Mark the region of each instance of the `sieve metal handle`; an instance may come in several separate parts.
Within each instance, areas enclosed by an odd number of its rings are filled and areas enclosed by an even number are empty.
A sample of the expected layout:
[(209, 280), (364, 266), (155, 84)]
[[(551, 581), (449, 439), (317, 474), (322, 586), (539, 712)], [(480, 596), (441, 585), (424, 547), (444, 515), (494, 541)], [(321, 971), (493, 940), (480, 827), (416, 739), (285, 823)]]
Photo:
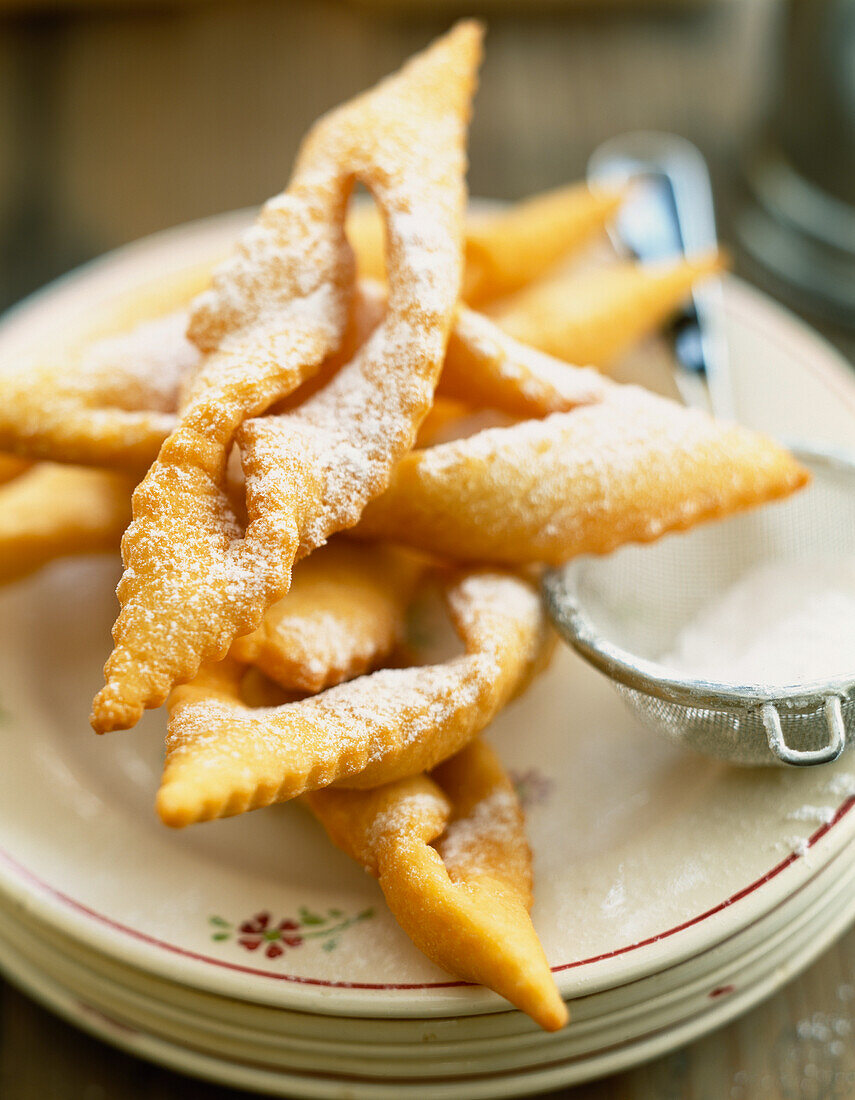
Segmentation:
[(814, 750), (796, 750), (787, 745), (784, 736), (779, 712), (775, 704), (770, 702), (764, 704), (760, 709), (761, 716), (766, 732), (769, 749), (781, 762), (793, 766), (809, 766), (830, 763), (837, 759), (843, 751), (846, 741), (846, 734), (840, 696), (833, 695), (827, 697), (824, 702), (824, 710), (830, 737), (830, 743), (822, 748)]

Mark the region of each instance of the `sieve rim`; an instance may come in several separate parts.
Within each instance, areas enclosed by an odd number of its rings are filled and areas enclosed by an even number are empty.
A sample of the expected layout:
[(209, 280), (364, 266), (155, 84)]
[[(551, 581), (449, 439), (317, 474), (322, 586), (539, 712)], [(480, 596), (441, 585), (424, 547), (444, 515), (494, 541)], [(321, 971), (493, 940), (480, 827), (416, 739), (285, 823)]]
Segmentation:
[[(842, 676), (781, 685), (743, 684), (677, 676), (664, 664), (638, 656), (606, 639), (584, 612), (578, 590), (579, 577), (586, 563), (596, 559), (591, 555), (585, 555), (545, 573), (542, 579), (542, 590), (547, 610), (559, 636), (592, 665), (620, 684), (663, 701), (696, 708), (734, 710), (759, 709), (765, 704), (780, 704), (795, 709), (817, 708), (831, 695), (845, 700), (855, 693), (855, 670)], [(818, 474), (844, 473), (855, 477), (855, 453), (839, 447), (794, 441), (785, 444), (797, 459)]]

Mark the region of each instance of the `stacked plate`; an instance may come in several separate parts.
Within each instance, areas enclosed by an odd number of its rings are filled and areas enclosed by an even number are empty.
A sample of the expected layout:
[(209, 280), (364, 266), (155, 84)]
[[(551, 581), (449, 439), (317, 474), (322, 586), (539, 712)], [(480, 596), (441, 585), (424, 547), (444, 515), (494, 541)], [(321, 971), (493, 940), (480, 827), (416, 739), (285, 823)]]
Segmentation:
[[(95, 739), (86, 720), (108, 645), (118, 561), (102, 558), (58, 564), (0, 596), (0, 963), (8, 976), (68, 1019), (124, 1049), (190, 1073), (274, 1094), (310, 1097), (493, 1097), (534, 1092), (601, 1075), (672, 1048), (742, 1012), (805, 966), (855, 917), (855, 755), (819, 770), (739, 770), (683, 752), (634, 725), (607, 681), (565, 650), (527, 696), (508, 709), (490, 731), (524, 798), (536, 861), (536, 924), (574, 1018), (567, 1030), (547, 1036), (489, 992), (448, 980), (413, 948), (386, 911), (376, 884), (334, 848), (299, 806), (283, 806), (173, 834), (158, 823), (152, 807), (162, 756), (163, 718), (152, 714), (136, 730)], [(855, 386), (830, 348), (756, 293), (729, 280), (719, 319), (730, 343), (741, 419), (777, 434), (847, 443), (855, 427)], [(0, 328), (0, 362), (27, 355), (46, 329), (55, 331), (111, 297), (222, 255), (243, 219), (239, 216), (172, 231), (100, 261), (19, 308)]]

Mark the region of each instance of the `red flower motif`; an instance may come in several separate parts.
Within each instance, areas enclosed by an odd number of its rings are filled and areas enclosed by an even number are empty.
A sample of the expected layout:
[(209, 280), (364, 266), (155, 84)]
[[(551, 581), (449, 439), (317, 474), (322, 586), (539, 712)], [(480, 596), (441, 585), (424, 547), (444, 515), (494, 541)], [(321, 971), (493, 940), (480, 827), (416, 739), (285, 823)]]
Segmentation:
[(223, 941), (235, 937), (237, 943), (246, 950), (255, 952), (261, 947), (267, 958), (276, 959), (282, 956), (288, 948), (295, 948), (312, 939), (321, 939), (324, 950), (332, 950), (336, 945), (338, 935), (346, 928), (373, 915), (373, 910), (369, 909), (349, 918), (339, 909), (330, 909), (324, 914), (315, 912), (304, 906), (300, 908), (299, 919), (285, 918), (275, 924), (269, 911), (261, 911), (236, 926), (218, 915), (209, 918), (212, 940)]
[(277, 930), (283, 943), (290, 947), (296, 947), (301, 945), (303, 941), (303, 937), (298, 934), (294, 934), (299, 930), (300, 926), (297, 922), (292, 919), (283, 919), (277, 926)]
[(262, 911), (239, 925), (239, 932), (250, 935), (262, 935), (269, 925), (271, 919), (269, 911)]

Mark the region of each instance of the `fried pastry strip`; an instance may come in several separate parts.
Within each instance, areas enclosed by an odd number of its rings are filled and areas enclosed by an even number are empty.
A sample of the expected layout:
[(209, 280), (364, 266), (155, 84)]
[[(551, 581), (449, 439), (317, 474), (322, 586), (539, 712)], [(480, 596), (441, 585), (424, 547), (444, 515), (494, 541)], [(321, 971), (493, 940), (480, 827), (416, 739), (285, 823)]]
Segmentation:
[(387, 655), (403, 636), (407, 608), (423, 565), (414, 557), (380, 545), (334, 541), (300, 563), (295, 569), (289, 594), (268, 609), (258, 630), (234, 641), (230, 655), (243, 664), (254, 664), (285, 690), (313, 693), (365, 673)]
[[(141, 471), (149, 466), (174, 423), (177, 391), (196, 373), (200, 360), (198, 350), (185, 338), (187, 312), (179, 311), (140, 323), (129, 332), (99, 340), (84, 351), (78, 363), (8, 372), (0, 380), (0, 445), (36, 458)], [(563, 276), (532, 287), (530, 294), (497, 304), (496, 310), (517, 334), (561, 354), (563, 359), (606, 364), (673, 309), (689, 284), (688, 272), (675, 270), (672, 285), (640, 278), (630, 264), (608, 276)], [(579, 391), (581, 380), (560, 375), (553, 360), (487, 326), (486, 319), (462, 308), (453, 330), (437, 392), (479, 407), (496, 407), (517, 417), (540, 416), (569, 408), (585, 399)], [(365, 285), (354, 303), (353, 322), (338, 352), (327, 358), (315, 385), (316, 390), (345, 362), (379, 324), (385, 310), (385, 297), (379, 288)], [(607, 315), (613, 293), (625, 296), (630, 312), (616, 329)], [(647, 312), (646, 295), (664, 289), (666, 294), (654, 302), (654, 313)], [(307, 396), (305, 386), (289, 400), (292, 407)]]
[(589, 368), (575, 368), (516, 340), (503, 331), (493, 320), (462, 306), (451, 334), (437, 394), (462, 401), (475, 408), (493, 408), (518, 418), (539, 417), (601, 400), (604, 393), (602, 375)]
[(712, 254), (706, 257), (662, 265), (644, 265), (626, 261), (605, 265), (590, 271), (548, 277), (527, 287), (515, 295), (492, 304), (487, 311), (501, 328), (518, 340), (566, 362), (607, 369), (630, 347), (664, 323), (684, 301), (698, 279), (721, 270), (722, 257)]
[[(696, 280), (721, 268), (720, 258), (710, 257), (701, 261), (687, 261), (661, 270), (624, 262), (588, 274), (550, 278), (497, 308), (492, 318), (460, 305), (450, 336), (436, 395), (461, 401), (475, 408), (493, 408), (519, 418), (540, 417), (600, 400), (604, 391), (594, 369), (572, 369), (567, 362), (607, 366), (627, 348), (660, 325), (682, 301)], [(373, 279), (361, 279), (354, 299), (350, 325), (352, 346), (362, 345), (381, 321), (386, 307), (383, 286)], [(333, 360), (325, 370), (330, 376), (340, 365)]]
[(11, 455), (4, 454), (0, 454), (0, 486), (19, 476), (29, 468), (32, 464), (28, 460)]
[(176, 826), (237, 814), (333, 784), (366, 788), (432, 768), (472, 740), (539, 669), (550, 636), (539, 597), (527, 583), (509, 574), (473, 572), (450, 584), (446, 596), (452, 621), (465, 647), (465, 654), (441, 664), (379, 671), (285, 706), (252, 710), (239, 701), (241, 666), (232, 660), (204, 666), (195, 681), (173, 690), (164, 775), (156, 806), (165, 824)]
[(549, 1031), (563, 1027), (568, 1016), (529, 915), (532, 902), (532, 868), (523, 815), (512, 786), (498, 758), (479, 738), (434, 771), (432, 778), (422, 775), (365, 791), (323, 790), (306, 795), (307, 804), (335, 844), (377, 878), (392, 914), (415, 945), (436, 964), (456, 977), (491, 987)]
[(397, 468), (389, 490), (369, 506), (354, 533), (363, 537), (388, 539), (453, 559), (518, 564), (528, 562), (561, 563), (581, 553), (606, 553), (627, 542), (645, 541), (787, 495), (807, 482), (808, 474), (784, 449), (765, 436), (711, 418), (642, 389), (604, 381), (606, 397), (598, 403), (504, 428), (496, 428), (408, 455)]
[[(15, 373), (3, 391), (10, 403), (0, 415), (0, 435), (19, 451), (49, 460), (140, 471), (150, 466), (173, 424), (179, 391), (190, 381), (202, 362), (198, 349), (184, 336), (190, 314), (184, 309), (160, 318), (141, 322), (128, 332), (99, 340), (84, 350), (77, 366)], [(437, 392), (474, 406), (496, 408), (518, 417), (540, 416), (589, 401), (597, 392), (597, 379), (568, 371), (563, 363), (516, 342), (488, 319), (461, 307), (453, 327)], [(341, 347), (325, 360), (318, 374), (277, 405), (277, 411), (293, 408), (322, 387), (365, 342), (382, 321), (386, 310), (385, 290), (378, 284), (366, 279), (359, 284)], [(26, 468), (27, 460), (12, 455), (0, 455), (0, 483)]]
[[(189, 333), (210, 356), (196, 379), (179, 424), (134, 496), (134, 519), (122, 543), (126, 569), (118, 590), (122, 608), (114, 629), (115, 648), (105, 668), (106, 684), (94, 701), (92, 723), (98, 732), (134, 725), (144, 708), (161, 705), (173, 683), (193, 677), (202, 659), (222, 658), (235, 638), (256, 629), (266, 608), (287, 593), (293, 562), (357, 520), (366, 501), (384, 489), (394, 465), (410, 447), (433, 398), (460, 284), (466, 128), (480, 49), (481, 27), (466, 21), (373, 90), (325, 116), (305, 139), (288, 191), (269, 203), (232, 260), (215, 274), (213, 290), (196, 302)], [(389, 302), (384, 320), (356, 355), (324, 388), (291, 412), (252, 420), (309, 376), (343, 339), (353, 271), (343, 228), (346, 203), (356, 177), (370, 187), (386, 219), (389, 244)], [(223, 489), (228, 451), (236, 438), (242, 451), (249, 522), (243, 538)]]
[[(498, 297), (511, 294), (542, 275), (551, 267), (571, 254), (605, 226), (620, 205), (622, 195), (616, 191), (592, 191), (582, 182), (537, 195), (491, 214), (468, 217), (466, 229), (463, 300), (471, 305), (480, 306)], [(359, 275), (382, 281), (385, 277), (384, 232), (382, 220), (376, 208), (368, 203), (353, 208), (347, 220), (347, 234), (356, 254)]]
[(117, 549), (121, 535), (130, 519), (130, 500), (134, 480), (118, 473), (45, 463), (36, 465), (0, 487), (0, 583), (6, 583), (32, 573), (51, 560), (62, 557)]
[[(600, 372), (587, 368), (576, 368), (517, 341), (502, 330), (492, 319), (464, 306), (459, 306), (449, 339), (442, 371), (436, 391), (438, 397), (459, 401), (476, 409), (492, 408), (520, 418), (542, 416), (599, 400), (604, 392)], [(355, 346), (361, 346), (381, 322), (385, 309), (385, 291), (381, 284), (372, 279), (360, 279), (354, 299), (349, 324), (349, 340)], [(329, 378), (341, 365), (332, 360), (321, 372)]]
[(463, 298), (469, 304), (477, 307), (525, 287), (599, 233), (617, 211), (623, 196), (619, 190), (591, 189), (584, 183), (577, 183), (533, 196), (470, 224), (467, 230)]
[(185, 337), (187, 313), (182, 310), (140, 323), (124, 334), (102, 338), (84, 349), (80, 357), (58, 365), (4, 371), (0, 376), (0, 449), (31, 458), (123, 469), (140, 475), (149, 465), (174, 424), (178, 392), (182, 379), (198, 365), (199, 352)]

